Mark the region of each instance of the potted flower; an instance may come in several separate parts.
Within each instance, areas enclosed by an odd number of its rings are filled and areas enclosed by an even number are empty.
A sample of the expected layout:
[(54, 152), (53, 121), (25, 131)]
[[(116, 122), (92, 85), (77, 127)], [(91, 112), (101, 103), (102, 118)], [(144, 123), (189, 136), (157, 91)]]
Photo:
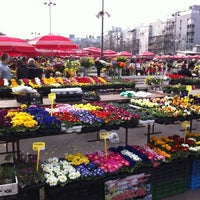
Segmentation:
[(94, 66), (94, 59), (90, 57), (84, 57), (80, 59), (80, 64), (83, 68), (84, 66), (85, 72), (85, 74), (83, 75), (87, 76), (88, 74), (88, 69), (93, 66)]
[(165, 85), (169, 85), (170, 79), (169, 77), (165, 76), (162, 78), (162, 84)]
[(30, 108), (25, 109), (26, 112), (31, 114), (33, 116), (37, 122), (39, 127), (39, 131), (42, 132), (51, 132), (60, 131), (61, 125), (61, 124), (60, 120), (55, 117), (50, 115), (50, 109), (45, 110), (45, 109), (40, 107), (34, 106), (28, 107)]
[(67, 60), (65, 64), (65, 68), (64, 71), (67, 75), (68, 73), (70, 77), (74, 77), (76, 73), (80, 66), (80, 64), (79, 60)]
[(38, 129), (38, 123), (34, 118), (34, 116), (26, 112), (18, 111), (20, 112), (16, 111), (18, 110), (14, 111), (10, 110), (12, 111), (8, 111), (7, 117), (9, 117), (11, 118), (11, 122), (9, 122), (13, 125), (9, 128), (9, 132), (16, 133), (21, 132), (25, 132), (34, 131)]
[(8, 196), (17, 194), (18, 192), (18, 181), (16, 176), (15, 173), (14, 165), (11, 163), (5, 163), (0, 166), (0, 186), (1, 188), (0, 193), (0, 197), (4, 196)]
[(59, 119), (62, 123), (61, 124), (61, 130), (62, 132), (71, 133), (75, 132), (77, 133), (81, 132), (82, 128), (82, 125), (79, 119), (75, 116), (69, 111), (64, 111), (62, 112), (54, 112), (54, 116)]
[(64, 160), (59, 160), (58, 158), (54, 157), (52, 158), (50, 158), (45, 162), (41, 165), (44, 175), (46, 182), (49, 186), (58, 186), (56, 185), (64, 186), (69, 182), (79, 178), (80, 176), (80, 174), (68, 161)]
[(25, 197), (31, 200), (39, 200), (40, 198), (40, 189), (44, 184), (44, 176), (40, 167), (38, 171), (36, 171), (36, 169), (37, 155), (33, 155), (29, 154), (27, 155), (21, 154), (19, 159), (15, 161), (16, 170), (19, 183), (20, 193), (22, 197)]

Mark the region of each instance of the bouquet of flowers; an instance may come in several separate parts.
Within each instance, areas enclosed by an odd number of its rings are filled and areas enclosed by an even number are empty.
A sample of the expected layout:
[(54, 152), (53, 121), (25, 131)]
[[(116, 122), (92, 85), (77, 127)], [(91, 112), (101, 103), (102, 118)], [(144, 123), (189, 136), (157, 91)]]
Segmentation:
[(80, 65), (86, 68), (90, 68), (90, 67), (94, 66), (94, 59), (89, 57), (84, 57), (80, 59)]

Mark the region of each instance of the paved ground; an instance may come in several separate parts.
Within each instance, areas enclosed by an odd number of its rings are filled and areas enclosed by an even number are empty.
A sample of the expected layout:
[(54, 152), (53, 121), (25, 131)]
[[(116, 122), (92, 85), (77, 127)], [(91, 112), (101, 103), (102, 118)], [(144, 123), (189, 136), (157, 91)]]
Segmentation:
[[(103, 150), (103, 141), (97, 142), (86, 142), (96, 138), (96, 133), (90, 133), (88, 134), (79, 134), (81, 135), (73, 134), (68, 134), (64, 135), (54, 136), (25, 140), (21, 141), (21, 148), (22, 152), (27, 153), (34, 153), (32, 150), (32, 143), (36, 141), (42, 141), (46, 142), (46, 150), (42, 152), (41, 156), (43, 160), (53, 156), (59, 157), (63, 157), (65, 153), (70, 153), (79, 152), (86, 153), (92, 151), (99, 150)], [(145, 144), (147, 140), (145, 134), (147, 130), (144, 126), (143, 128), (129, 129), (129, 144)], [(183, 135), (183, 132), (180, 131), (181, 127), (181, 124), (169, 125), (155, 125), (155, 131), (162, 131), (162, 135), (172, 135), (174, 134)], [(168, 198), (165, 200), (178, 200), (182, 199), (187, 200), (200, 200), (200, 189), (193, 191), (189, 191), (179, 195)], [(120, 140), (120, 144), (108, 144), (108, 146), (124, 145), (125, 137), (125, 129), (121, 129), (115, 132), (119, 133)], [(196, 128), (195, 132), (200, 132), (200, 123), (194, 120), (194, 128)], [(2, 149), (6, 148), (1, 144), (0, 148)]]

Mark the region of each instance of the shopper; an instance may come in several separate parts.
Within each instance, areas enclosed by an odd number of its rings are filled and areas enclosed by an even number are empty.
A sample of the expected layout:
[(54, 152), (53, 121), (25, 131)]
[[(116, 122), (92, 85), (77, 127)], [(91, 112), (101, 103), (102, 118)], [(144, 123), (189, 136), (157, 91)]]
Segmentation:
[(17, 79), (29, 78), (28, 77), (28, 68), (24, 62), (23, 63), (22, 59), (19, 59), (17, 62), (17, 72), (16, 70)]
[(181, 68), (181, 69), (178, 73), (178, 74), (183, 76), (192, 77), (191, 71), (188, 69), (188, 66), (187, 61), (183, 61)]
[(9, 70), (8, 64), (10, 60), (10, 58), (8, 54), (4, 53), (1, 58), (2, 62), (1, 60), (0, 67), (0, 78), (1, 78), (5, 79), (10, 80), (12, 76), (11, 73), (10, 68)]
[(188, 66), (189, 70), (193, 70), (195, 66), (196, 61), (197, 60), (193, 59), (192, 60), (189, 64)]
[(42, 69), (38, 68), (35, 63), (35, 60), (33, 58), (29, 58), (28, 63), (28, 77), (29, 79), (33, 79), (37, 77), (40, 78), (42, 78)]

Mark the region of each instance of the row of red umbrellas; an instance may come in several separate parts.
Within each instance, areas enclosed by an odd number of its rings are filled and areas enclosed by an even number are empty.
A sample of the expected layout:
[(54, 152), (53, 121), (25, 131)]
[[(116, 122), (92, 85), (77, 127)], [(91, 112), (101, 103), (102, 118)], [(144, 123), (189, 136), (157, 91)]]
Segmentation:
[[(37, 37), (27, 42), (27, 41), (17, 38), (5, 36), (0, 36), (0, 52), (6, 52), (10, 54), (11, 56), (26, 55), (44, 55), (42, 54), (49, 55), (64, 55), (76, 55), (85, 56), (89, 55), (100, 56), (101, 50), (100, 48), (92, 47), (88, 47), (81, 50), (77, 50), (78, 48), (79, 47), (68, 38), (62, 36), (50, 34), (43, 36)], [(106, 57), (112, 57), (116, 55), (128, 56), (132, 56), (131, 53), (127, 52), (124, 51), (117, 54), (116, 53), (115, 51), (109, 49), (104, 51), (105, 58)]]
[(0, 36), (0, 52), (6, 52), (12, 54), (32, 54), (37, 52), (41, 52), (42, 53), (46, 51), (52, 51), (50, 52), (57, 51), (66, 51), (73, 50), (78, 48), (78, 46), (69, 39), (65, 37), (57, 35), (50, 34), (48, 35), (47, 35), (35, 38), (34, 39), (27, 42), (27, 41), (17, 38), (5, 36)]
[[(78, 50), (78, 45), (77, 45), (69, 39), (69, 38), (58, 35), (49, 34), (44, 36), (37, 37), (27, 42), (27, 41), (17, 38), (10, 37), (6, 36), (0, 36), (0, 52), (6, 52), (10, 54), (11, 56), (28, 55), (55, 55), (64, 56), (68, 55), (87, 56), (89, 55), (97, 57), (101, 55), (101, 50), (100, 48), (92, 47), (88, 47), (81, 49), (83, 50)], [(152, 52), (146, 51), (137, 55), (137, 58), (145, 58), (149, 59), (153, 58), (162, 59), (185, 59), (200, 58), (200, 55), (192, 55), (186, 56), (174, 55), (176, 56), (168, 55), (156, 55)], [(108, 49), (103, 51), (104, 57), (108, 57), (121, 56), (132, 57), (132, 53), (124, 51), (118, 53), (112, 50)]]

